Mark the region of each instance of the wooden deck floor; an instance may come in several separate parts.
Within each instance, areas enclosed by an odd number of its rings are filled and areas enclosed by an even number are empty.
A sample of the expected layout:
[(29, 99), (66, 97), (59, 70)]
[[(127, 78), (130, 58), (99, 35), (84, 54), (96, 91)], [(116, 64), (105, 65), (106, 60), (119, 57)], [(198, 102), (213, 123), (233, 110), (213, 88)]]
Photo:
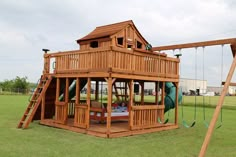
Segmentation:
[(67, 124), (61, 124), (55, 123), (53, 119), (46, 119), (40, 121), (40, 124), (58, 128), (64, 129), (76, 132), (87, 134), (100, 137), (108, 138), (121, 137), (126, 136), (130, 136), (140, 134), (155, 132), (160, 131), (174, 129), (178, 128), (178, 125), (170, 124), (160, 124), (160, 126), (158, 126), (151, 128), (135, 130), (130, 130), (128, 125), (128, 121), (116, 121), (112, 122), (111, 127), (110, 133), (107, 133), (106, 127), (106, 123), (100, 123), (91, 121), (90, 123), (90, 127), (88, 129), (80, 128), (73, 126), (73, 119), (68, 119)]

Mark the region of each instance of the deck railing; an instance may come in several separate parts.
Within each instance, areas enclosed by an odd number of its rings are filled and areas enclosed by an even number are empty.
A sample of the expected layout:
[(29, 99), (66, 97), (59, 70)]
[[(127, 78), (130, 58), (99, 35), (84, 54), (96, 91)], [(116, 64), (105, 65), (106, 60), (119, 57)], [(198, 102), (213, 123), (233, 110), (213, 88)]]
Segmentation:
[(81, 103), (77, 105), (75, 105), (75, 111), (74, 122), (74, 126), (84, 128), (86, 128), (86, 122), (87, 124), (86, 119), (86, 115), (88, 108), (86, 103)]
[[(135, 50), (129, 50), (113, 47), (106, 48), (101, 48), (93, 49), (89, 51), (72, 51), (56, 53), (49, 54), (45, 54), (44, 73), (50, 73), (50, 65), (54, 65), (54, 69), (53, 73), (59, 74), (72, 73), (86, 72), (90, 72), (94, 71), (99, 72), (111, 71), (123, 73), (130, 73), (140, 75), (145, 75), (165, 77), (176, 78), (178, 77), (179, 59), (166, 57), (166, 55), (159, 54), (155, 54), (147, 51), (142, 52)], [(53, 59), (55, 60), (55, 64), (49, 63)]]
[(161, 124), (158, 123), (158, 118), (163, 119), (164, 113), (164, 105), (142, 105), (138, 106), (132, 106), (131, 111), (132, 113), (130, 118), (131, 118), (130, 126), (132, 130), (139, 129), (154, 127), (155, 127)]

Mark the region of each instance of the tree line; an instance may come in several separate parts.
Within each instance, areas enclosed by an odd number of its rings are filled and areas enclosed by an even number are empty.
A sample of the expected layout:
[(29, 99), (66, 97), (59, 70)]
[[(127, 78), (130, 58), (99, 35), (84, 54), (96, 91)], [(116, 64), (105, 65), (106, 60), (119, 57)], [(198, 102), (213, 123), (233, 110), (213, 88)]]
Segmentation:
[(0, 82), (0, 88), (1, 92), (9, 91), (15, 93), (19, 93), (26, 94), (30, 92), (30, 91), (36, 87), (36, 84), (35, 83), (31, 83), (29, 82), (27, 76), (23, 77), (15, 76), (17, 77), (11, 80), (5, 80), (2, 82)]

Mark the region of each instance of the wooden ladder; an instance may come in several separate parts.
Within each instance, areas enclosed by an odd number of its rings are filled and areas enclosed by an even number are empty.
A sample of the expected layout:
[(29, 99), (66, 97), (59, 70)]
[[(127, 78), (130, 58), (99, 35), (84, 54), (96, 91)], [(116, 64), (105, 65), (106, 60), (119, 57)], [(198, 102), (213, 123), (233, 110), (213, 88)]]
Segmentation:
[(28, 106), (23, 115), (17, 127), (18, 128), (24, 128), (24, 129), (28, 127), (34, 116), (38, 108), (41, 103), (43, 96), (49, 86), (52, 79), (52, 77), (51, 76), (47, 77), (41, 76), (40, 80), (39, 81), (38, 85), (33, 95), (32, 96)]
[(127, 93), (127, 86), (129, 85), (125, 84), (127, 83), (123, 84), (125, 86), (117, 86), (116, 83), (114, 83), (115, 95), (118, 101), (124, 100), (125, 101), (126, 101), (129, 95)]

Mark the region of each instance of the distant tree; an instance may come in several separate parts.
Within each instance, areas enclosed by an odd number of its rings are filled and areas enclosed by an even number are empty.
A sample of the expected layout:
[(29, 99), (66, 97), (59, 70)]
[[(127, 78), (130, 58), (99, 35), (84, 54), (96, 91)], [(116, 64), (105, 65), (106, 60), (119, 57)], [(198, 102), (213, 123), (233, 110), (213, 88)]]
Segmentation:
[(13, 87), (16, 91), (17, 92), (25, 93), (29, 88), (29, 82), (27, 81), (27, 77), (26, 76), (21, 78), (22, 77), (17, 76), (13, 81), (14, 82)]
[(5, 80), (5, 81), (0, 83), (0, 88), (1, 86), (2, 90), (8, 90), (12, 89), (14, 85), (14, 81), (12, 80)]

